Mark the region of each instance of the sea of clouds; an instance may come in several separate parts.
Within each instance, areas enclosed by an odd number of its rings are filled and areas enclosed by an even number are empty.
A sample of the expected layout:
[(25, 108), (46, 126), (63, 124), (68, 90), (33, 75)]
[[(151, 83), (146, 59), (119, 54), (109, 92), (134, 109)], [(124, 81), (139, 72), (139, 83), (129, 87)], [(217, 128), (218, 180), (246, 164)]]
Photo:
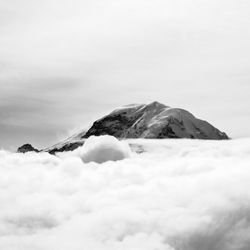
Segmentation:
[(119, 142), (114, 138), (106, 136), (89, 139), (84, 146), (70, 153), (62, 153), (55, 156), (45, 153), (32, 153), (22, 154), (0, 151), (0, 249), (9, 250), (249, 250), (250, 242), (250, 139), (241, 139), (225, 141), (169, 140), (130, 140)]

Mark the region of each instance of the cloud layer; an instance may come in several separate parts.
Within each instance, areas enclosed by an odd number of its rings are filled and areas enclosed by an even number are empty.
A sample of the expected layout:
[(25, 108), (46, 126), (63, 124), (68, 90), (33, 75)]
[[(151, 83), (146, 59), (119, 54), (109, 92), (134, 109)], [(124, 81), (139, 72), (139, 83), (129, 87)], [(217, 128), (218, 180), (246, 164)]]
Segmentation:
[(0, 248), (7, 250), (78, 250), (82, 249), (105, 250), (136, 250), (140, 249), (147, 250), (248, 250), (250, 242), (250, 180), (249, 164), (250, 160), (250, 139), (226, 141), (170, 140), (130, 140), (126, 142), (132, 144), (134, 148), (142, 148), (145, 152), (140, 154), (132, 153), (131, 157), (120, 161), (110, 161), (100, 164), (94, 162), (84, 163), (80, 158), (78, 152), (54, 156), (44, 153), (15, 154), (5, 151), (0, 151)]

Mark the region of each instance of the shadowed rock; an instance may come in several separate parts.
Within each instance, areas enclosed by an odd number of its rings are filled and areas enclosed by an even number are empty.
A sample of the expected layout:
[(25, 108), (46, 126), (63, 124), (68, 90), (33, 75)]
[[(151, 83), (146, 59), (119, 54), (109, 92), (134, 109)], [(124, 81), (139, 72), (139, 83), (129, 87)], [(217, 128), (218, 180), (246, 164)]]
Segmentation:
[(19, 153), (34, 152), (39, 152), (39, 150), (35, 148), (30, 144), (26, 144), (22, 145), (22, 146), (18, 148), (17, 152)]
[(49, 152), (47, 153), (54, 154), (58, 152), (61, 152), (72, 151), (81, 146), (85, 143), (83, 142), (72, 142), (67, 143), (61, 146), (56, 147), (52, 147), (52, 148), (45, 151)]

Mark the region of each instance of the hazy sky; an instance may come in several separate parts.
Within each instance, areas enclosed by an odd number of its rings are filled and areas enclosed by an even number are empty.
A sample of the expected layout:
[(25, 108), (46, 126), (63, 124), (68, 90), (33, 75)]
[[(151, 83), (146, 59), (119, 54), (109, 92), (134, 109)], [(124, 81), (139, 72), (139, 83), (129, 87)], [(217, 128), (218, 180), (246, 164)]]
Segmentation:
[(0, 0), (0, 147), (15, 149), (19, 145), (29, 142), (38, 147), (48, 146), (67, 136), (72, 132), (84, 127), (100, 116), (123, 104), (134, 103), (146, 103), (156, 100), (170, 106), (185, 108), (198, 117), (207, 120), (232, 137), (250, 136), (250, 1), (246, 0), (86, 0)]

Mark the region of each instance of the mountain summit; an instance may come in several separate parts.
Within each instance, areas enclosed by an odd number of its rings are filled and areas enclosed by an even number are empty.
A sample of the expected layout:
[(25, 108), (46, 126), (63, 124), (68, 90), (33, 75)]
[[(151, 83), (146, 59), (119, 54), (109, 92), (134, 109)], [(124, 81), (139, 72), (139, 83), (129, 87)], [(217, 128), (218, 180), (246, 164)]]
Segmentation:
[(228, 136), (207, 122), (199, 119), (189, 112), (183, 109), (170, 107), (158, 102), (153, 102), (149, 104), (131, 104), (116, 109), (109, 114), (94, 122), (88, 131), (81, 131), (62, 142), (42, 151), (46, 151), (52, 153), (67, 151), (71, 151), (84, 144), (84, 140), (90, 136), (111, 135), (121, 139), (130, 138), (149, 138), (153, 139), (172, 138), (208, 139), (219, 140), (228, 139)]
[(147, 105), (143, 104), (134, 104), (125, 106), (117, 109), (95, 122), (82, 138), (86, 138), (92, 135), (96, 136), (105, 134), (112, 135), (118, 138), (181, 138), (204, 139), (228, 139), (228, 136), (224, 133), (220, 131), (207, 122), (199, 119), (186, 110), (177, 108), (172, 108), (158, 102), (153, 102)]

